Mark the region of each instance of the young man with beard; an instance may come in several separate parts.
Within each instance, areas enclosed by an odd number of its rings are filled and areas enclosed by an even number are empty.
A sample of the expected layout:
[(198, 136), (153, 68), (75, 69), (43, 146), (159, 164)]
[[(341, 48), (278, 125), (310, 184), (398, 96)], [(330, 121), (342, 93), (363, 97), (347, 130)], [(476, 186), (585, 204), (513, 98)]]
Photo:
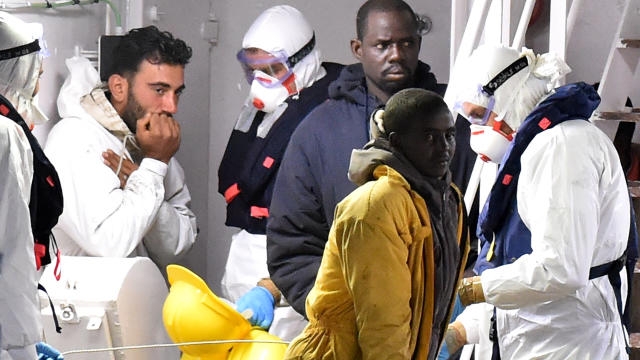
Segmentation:
[(352, 52), (360, 63), (347, 66), (329, 88), (329, 100), (315, 108), (295, 130), (287, 147), (274, 188), (267, 227), (267, 255), (271, 279), (296, 311), (305, 315), (305, 300), (314, 283), (333, 220), (335, 205), (357, 187), (347, 177), (351, 152), (369, 141), (369, 116), (375, 108), (384, 103), (395, 93), (403, 88), (416, 87), (443, 93), (445, 85), (438, 85), (428, 65), (417, 60), (421, 45), (420, 25), (411, 7), (401, 0), (368, 0), (359, 10), (357, 16), (357, 38), (351, 41)]
[(411, 88), (398, 92), (389, 99), (384, 110), (376, 110), (371, 126), (375, 135), (363, 150), (352, 151), (348, 177), (359, 187), (338, 204), (316, 281), (306, 300), (306, 308), (309, 324), (303, 333), (290, 344), (285, 359), (435, 359), (448, 323), (458, 283), (462, 277), (469, 244), (464, 205), (461, 194), (451, 182), (449, 165), (456, 146), (454, 121), (443, 98), (428, 90)]
[(161, 268), (176, 260), (190, 249), (196, 238), (196, 219), (190, 208), (190, 195), (185, 183), (183, 170), (173, 157), (180, 144), (180, 124), (172, 117), (177, 111), (179, 98), (184, 88), (184, 68), (191, 56), (191, 48), (167, 32), (162, 32), (153, 26), (132, 30), (122, 37), (114, 53), (114, 66), (106, 84), (92, 89), (88, 86), (91, 76), (79, 76), (64, 84), (58, 100), (62, 120), (54, 126), (48, 137), (45, 151), (58, 170), (66, 206), (58, 224), (53, 230), (62, 251), (69, 255), (107, 256), (111, 257), (148, 256)]

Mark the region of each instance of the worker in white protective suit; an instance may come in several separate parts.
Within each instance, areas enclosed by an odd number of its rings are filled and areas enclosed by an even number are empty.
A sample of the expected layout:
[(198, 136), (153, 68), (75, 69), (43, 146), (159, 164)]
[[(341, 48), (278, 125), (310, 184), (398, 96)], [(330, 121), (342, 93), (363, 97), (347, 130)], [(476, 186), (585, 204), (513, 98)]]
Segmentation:
[[(0, 307), (0, 360), (23, 359), (62, 359), (60, 352), (41, 342), (42, 330), (38, 292), (38, 283), (42, 268), (36, 264), (36, 259), (29, 207), (34, 173), (33, 152), (26, 132), (36, 124), (44, 122), (48, 118), (38, 109), (36, 97), (38, 92), (43, 60), (46, 50), (42, 41), (43, 29), (41, 24), (24, 22), (18, 18), (0, 11), (0, 94), (4, 97), (0, 106), (0, 192)], [(22, 128), (10, 115), (19, 118), (23, 124)]]
[[(500, 164), (497, 178), (478, 221), (478, 235), (482, 242), (482, 249), (474, 269), (479, 276), (465, 279), (458, 291), (463, 304), (486, 302), (495, 306), (493, 334), (495, 359), (627, 359), (625, 330), (622, 321), (628, 281), (626, 267), (633, 266), (637, 257), (636, 235), (625, 178), (616, 150), (607, 136), (587, 120), (601, 100), (593, 87), (582, 82), (552, 89), (555, 80), (570, 71), (565, 63), (551, 54), (537, 55), (525, 48), (521, 51), (499, 46), (480, 46), (470, 57), (467, 63), (457, 70), (454, 80), (457, 91), (456, 109), (471, 122), (471, 147), (486, 160)], [(467, 313), (471, 306), (450, 326), (447, 341), (458, 345), (479, 340), (476, 315)]]
[(242, 49), (236, 54), (251, 88), (232, 132), (219, 169), (219, 192), (224, 196), (227, 203), (226, 225), (241, 229), (233, 237), (222, 283), (224, 297), (236, 303), (238, 311), (251, 310), (250, 322), (285, 340), (290, 340), (301, 332), (306, 324), (304, 318), (288, 305), (270, 278), (267, 267), (266, 242), (266, 226), (274, 183), (286, 147), (292, 133), (307, 114), (328, 97), (328, 84), (337, 77), (342, 65), (320, 61), (320, 52), (315, 46), (315, 33), (301, 12), (287, 4), (269, 8), (259, 15), (247, 31), (242, 42)]
[(132, 30), (121, 38), (118, 46), (114, 52), (113, 67), (106, 83), (100, 84), (97, 74), (88, 61), (78, 58), (66, 60), (70, 73), (58, 96), (58, 107), (62, 120), (53, 127), (48, 136), (45, 151), (59, 172), (66, 206), (54, 233), (64, 254), (73, 255), (118, 257), (148, 256), (164, 271), (165, 266), (176, 261), (190, 249), (196, 238), (196, 218), (190, 208), (190, 195), (185, 183), (184, 173), (174, 156), (180, 144), (180, 124), (172, 117), (177, 111), (179, 98), (184, 88), (184, 68), (191, 56), (191, 48), (167, 32), (162, 32), (153, 26)]

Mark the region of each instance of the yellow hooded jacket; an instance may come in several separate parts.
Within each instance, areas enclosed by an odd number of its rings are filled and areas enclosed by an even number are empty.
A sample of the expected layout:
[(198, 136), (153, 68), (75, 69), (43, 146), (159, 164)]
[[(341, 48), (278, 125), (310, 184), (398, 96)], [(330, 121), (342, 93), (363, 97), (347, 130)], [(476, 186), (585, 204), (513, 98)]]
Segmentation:
[[(376, 180), (365, 183), (344, 199), (338, 206), (315, 284), (306, 301), (307, 316), (310, 322), (302, 334), (295, 339), (288, 348), (285, 359), (387, 359), (427, 359), (432, 326), (435, 270), (432, 229), (425, 201), (397, 171), (385, 165), (380, 165), (372, 173)], [(468, 232), (464, 220), (464, 209), (459, 191), (452, 185), (458, 198), (458, 244), (461, 250), (457, 281), (461, 280), (469, 248)], [(452, 296), (447, 317), (451, 316), (454, 300)]]

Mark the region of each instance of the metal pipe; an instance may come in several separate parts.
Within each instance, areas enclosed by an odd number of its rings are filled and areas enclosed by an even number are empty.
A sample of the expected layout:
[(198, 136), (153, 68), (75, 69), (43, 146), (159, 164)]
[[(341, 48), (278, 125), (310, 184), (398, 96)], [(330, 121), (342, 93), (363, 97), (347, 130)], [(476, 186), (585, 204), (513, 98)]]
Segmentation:
[(530, 21), (534, 6), (536, 0), (526, 0), (524, 5), (522, 14), (512, 43), (512, 47), (516, 49), (520, 49), (524, 44), (524, 40), (527, 28)]

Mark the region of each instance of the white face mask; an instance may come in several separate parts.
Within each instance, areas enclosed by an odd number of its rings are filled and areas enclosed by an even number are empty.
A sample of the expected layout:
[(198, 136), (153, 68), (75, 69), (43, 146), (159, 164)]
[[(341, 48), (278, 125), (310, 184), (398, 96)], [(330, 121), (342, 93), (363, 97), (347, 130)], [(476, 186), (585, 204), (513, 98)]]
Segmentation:
[(486, 162), (490, 161), (496, 163), (501, 163), (502, 159), (506, 152), (511, 142), (512, 138), (511, 136), (507, 136), (497, 131), (491, 126), (486, 126), (471, 124), (470, 127), (471, 134), (470, 139), (470, 145), (473, 151), (475, 151)]
[(255, 71), (255, 77), (262, 79), (259, 81), (254, 79), (251, 85), (250, 94), (253, 104), (257, 109), (268, 113), (272, 112), (280, 105), (286, 101), (290, 94), (286, 87), (282, 84), (279, 84), (273, 87), (267, 87), (260, 83), (266, 80), (271, 80), (275, 83), (277, 83), (278, 79), (260, 71)]

